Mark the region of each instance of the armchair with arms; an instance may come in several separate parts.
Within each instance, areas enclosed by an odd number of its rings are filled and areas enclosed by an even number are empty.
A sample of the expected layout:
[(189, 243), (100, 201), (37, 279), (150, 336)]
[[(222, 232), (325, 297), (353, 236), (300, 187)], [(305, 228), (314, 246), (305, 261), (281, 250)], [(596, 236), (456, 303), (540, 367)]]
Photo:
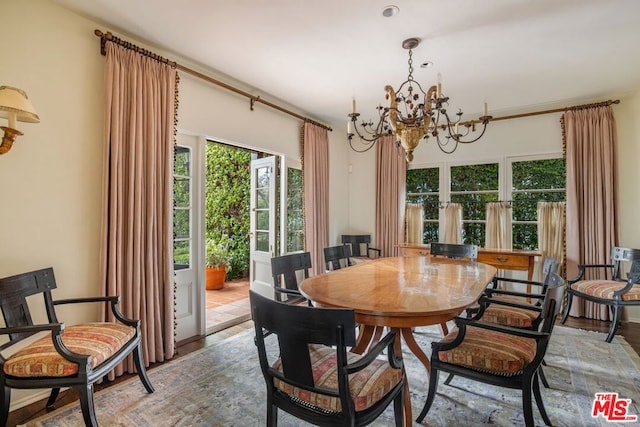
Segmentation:
[[(153, 393), (154, 389), (147, 375), (142, 357), (140, 320), (127, 319), (120, 311), (118, 305), (120, 298), (116, 296), (54, 300), (51, 291), (57, 287), (52, 267), (0, 279), (0, 306), (6, 326), (0, 329), (0, 334), (8, 336), (9, 340), (0, 346), (0, 350), (8, 349), (24, 339), (44, 330), (47, 334), (7, 357), (0, 356), (0, 380), (4, 389), (1, 400), (1, 426), (6, 425), (10, 406), (11, 389), (31, 389), (52, 388), (46, 405), (49, 409), (55, 403), (61, 388), (71, 387), (77, 390), (85, 426), (97, 426), (93, 400), (93, 384), (104, 377), (129, 355), (133, 353), (133, 359), (139, 377), (148, 393)], [(55, 309), (57, 305), (95, 302), (108, 304), (117, 322), (94, 322), (67, 326), (58, 320)], [(38, 294), (43, 298), (48, 322), (41, 324), (33, 324), (29, 302)]]
[[(619, 247), (613, 247), (611, 251), (611, 264), (580, 264), (578, 275), (568, 281), (567, 294), (567, 301), (562, 319), (563, 325), (568, 317), (574, 297), (583, 298), (583, 299), (608, 306), (613, 313), (610, 329), (605, 342), (611, 342), (617, 330), (622, 317), (622, 307), (640, 305), (640, 249), (634, 249)], [(631, 263), (630, 271), (626, 280), (624, 276), (624, 262)]]
[[(332, 426), (339, 425), (361, 426), (369, 424), (381, 415), (390, 404), (394, 405), (396, 426), (403, 426), (403, 404), (405, 377), (401, 359), (395, 356), (394, 347), (395, 333), (391, 332), (384, 337), (365, 355), (351, 353), (346, 349), (356, 344), (354, 310), (321, 308), (284, 304), (250, 291), (250, 302), (260, 366), (266, 383), (267, 426), (276, 426), (279, 408), (300, 419), (316, 425)], [(279, 356), (271, 356), (267, 349), (266, 336), (278, 341)], [(387, 360), (377, 358), (386, 350)]]
[(309, 252), (304, 252), (300, 253), (289, 254), (271, 258), (271, 267), (274, 286), (274, 296), (277, 301), (292, 303), (299, 303), (305, 299), (301, 294), (298, 288), (299, 283), (298, 280), (300, 274), (300, 279), (304, 279), (309, 277), (309, 269), (311, 269), (311, 257)]
[(351, 252), (351, 257), (349, 258), (350, 264), (361, 262), (362, 260), (378, 258), (382, 256), (381, 249), (375, 248), (370, 246), (371, 242), (371, 235), (341, 235), (341, 244), (350, 246)]
[[(419, 423), (426, 417), (436, 395), (439, 373), (444, 372), (461, 376), (484, 383), (521, 390), (524, 422), (527, 427), (534, 425), (532, 405), (532, 396), (546, 425), (551, 425), (542, 400), (539, 383), (539, 369), (547, 349), (564, 290), (564, 279), (552, 272), (548, 284), (548, 289), (541, 306), (536, 306), (532, 309), (540, 312), (543, 320), (539, 331), (505, 326), (474, 319), (456, 317), (457, 328), (440, 341), (432, 343), (431, 366), (428, 394), (424, 407), (417, 419)], [(480, 297), (481, 305), (486, 297)]]

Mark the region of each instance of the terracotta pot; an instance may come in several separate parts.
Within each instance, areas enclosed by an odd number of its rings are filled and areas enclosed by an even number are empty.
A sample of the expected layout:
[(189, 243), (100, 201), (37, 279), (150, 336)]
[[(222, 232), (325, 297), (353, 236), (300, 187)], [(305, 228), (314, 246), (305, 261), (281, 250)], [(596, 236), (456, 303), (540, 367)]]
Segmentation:
[(225, 280), (226, 271), (225, 265), (220, 267), (205, 268), (206, 290), (218, 290), (223, 288)]

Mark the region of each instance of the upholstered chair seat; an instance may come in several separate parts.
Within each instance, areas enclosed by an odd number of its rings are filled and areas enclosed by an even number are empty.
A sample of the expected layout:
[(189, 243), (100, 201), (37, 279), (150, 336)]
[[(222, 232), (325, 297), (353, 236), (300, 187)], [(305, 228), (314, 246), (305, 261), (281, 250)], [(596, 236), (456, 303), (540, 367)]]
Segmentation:
[[(614, 292), (621, 290), (627, 286), (627, 282), (607, 280), (586, 280), (575, 283), (572, 287), (573, 290), (580, 293), (602, 299), (614, 299)], [(620, 296), (622, 301), (640, 301), (640, 285), (634, 284), (630, 290)]]
[[(480, 371), (508, 376), (521, 373), (525, 366), (531, 363), (535, 357), (537, 347), (535, 339), (517, 336), (512, 336), (499, 332), (467, 326), (465, 337), (461, 344), (451, 349), (439, 352), (439, 360), (450, 364), (462, 366)], [(444, 344), (452, 342), (457, 338), (459, 329), (455, 329), (439, 342)]]
[[(524, 328), (532, 328), (535, 321), (540, 317), (540, 312), (535, 310), (530, 310), (520, 307), (491, 304), (483, 311), (482, 320), (487, 322), (501, 324), (501, 325)], [(504, 296), (494, 296), (493, 300), (508, 302), (516, 304), (523, 302), (524, 298)]]
[[(364, 369), (349, 376), (349, 391), (354, 403), (356, 413), (363, 411), (377, 402), (391, 391), (402, 379), (402, 370), (390, 366), (386, 360), (377, 359)], [(324, 346), (310, 345), (310, 355), (315, 387), (331, 390), (338, 393), (337, 359), (335, 350)], [(331, 397), (326, 395), (310, 392), (275, 378), (274, 383), (275, 387), (294, 398), (305, 402), (310, 405), (327, 411), (338, 412), (342, 410), (339, 396)], [(352, 353), (347, 353), (347, 360), (350, 365), (363, 356)], [(281, 358), (274, 363), (273, 368), (282, 373)]]
[[(91, 367), (95, 368), (116, 353), (133, 338), (136, 332), (135, 328), (121, 324), (111, 323), (88, 323), (67, 327), (61, 334), (63, 343), (74, 353), (89, 355)], [(4, 365), (4, 374), (15, 377), (63, 377), (77, 374), (79, 365), (64, 358), (56, 351), (50, 334), (32, 343), (31, 343), (8, 358)]]

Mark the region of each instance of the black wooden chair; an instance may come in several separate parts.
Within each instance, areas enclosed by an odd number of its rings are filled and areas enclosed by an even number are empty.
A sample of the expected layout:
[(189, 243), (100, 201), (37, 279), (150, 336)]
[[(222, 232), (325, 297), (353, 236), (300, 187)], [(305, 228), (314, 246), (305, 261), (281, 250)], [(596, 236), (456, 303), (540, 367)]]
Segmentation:
[(378, 248), (371, 247), (371, 235), (341, 235), (341, 244), (350, 246), (352, 255), (349, 259), (350, 265), (369, 259), (374, 259), (382, 256), (382, 251)]
[[(0, 355), (0, 377), (3, 387), (0, 426), (6, 425), (10, 406), (11, 389), (32, 389), (51, 388), (51, 394), (46, 404), (47, 408), (53, 406), (61, 388), (72, 387), (78, 392), (85, 426), (97, 426), (93, 400), (94, 383), (104, 377), (131, 353), (140, 379), (148, 392), (153, 393), (154, 389), (147, 376), (141, 353), (141, 339), (140, 320), (127, 319), (118, 308), (119, 296), (54, 300), (51, 293), (56, 287), (53, 268), (39, 270), (0, 279), (0, 305), (6, 327), (0, 329), (0, 334), (8, 335), (9, 341), (0, 346), (0, 350), (5, 350), (26, 338), (45, 330), (48, 334), (6, 358)], [(74, 325), (66, 327), (64, 323), (59, 323), (54, 306), (89, 302), (109, 303), (111, 311), (117, 322), (99, 322)], [(38, 294), (43, 297), (48, 323), (40, 324), (33, 323), (29, 305)]]
[(274, 296), (277, 301), (292, 303), (299, 303), (305, 299), (301, 294), (298, 287), (299, 283), (299, 279), (309, 278), (309, 270), (312, 266), (310, 252), (304, 252), (285, 255), (271, 258), (271, 265), (274, 287)]
[(326, 271), (331, 271), (336, 270), (350, 266), (349, 258), (351, 257), (351, 247), (348, 245), (338, 245), (324, 248), (324, 255)]
[[(487, 297), (484, 305), (480, 305), (474, 317), (490, 323), (497, 323), (502, 325), (537, 330), (542, 319), (539, 311), (527, 308), (532, 304), (539, 307), (542, 303), (548, 287), (548, 283), (551, 273), (557, 273), (559, 263), (551, 257), (545, 257), (542, 265), (543, 282), (501, 277), (494, 277), (491, 286), (486, 289), (484, 293)], [(503, 289), (503, 284), (516, 284), (531, 287), (531, 293)]]
[[(471, 261), (476, 261), (478, 256), (478, 246), (470, 244), (457, 244), (433, 242), (430, 245), (430, 256), (437, 257), (442, 257), (456, 259), (467, 259)], [(445, 321), (441, 325), (444, 336), (448, 334), (448, 327)], [(471, 310), (477, 309), (477, 305), (476, 307), (471, 307)]]
[(447, 258), (462, 259), (466, 258), (470, 260), (477, 260), (478, 254), (478, 246), (469, 244), (458, 244), (444, 243), (432, 242), (430, 245), (430, 256), (442, 256)]
[[(611, 264), (580, 264), (577, 277), (568, 280), (567, 295), (567, 301), (562, 319), (564, 325), (569, 314), (574, 296), (597, 303), (607, 305), (613, 313), (610, 329), (605, 342), (611, 342), (620, 323), (623, 307), (640, 305), (640, 249), (634, 249), (618, 247), (613, 247), (611, 253)], [(627, 279), (625, 280), (623, 271), (625, 262), (631, 263), (630, 271)]]
[[(495, 277), (491, 286), (486, 289), (484, 293), (487, 298), (481, 299), (477, 312), (473, 315), (473, 319), (512, 327), (538, 330), (543, 319), (541, 307), (547, 292), (552, 272), (557, 274), (558, 262), (550, 257), (545, 257), (542, 265), (543, 282), (499, 277)], [(508, 283), (531, 286), (531, 293), (501, 289), (501, 283)], [(541, 381), (545, 387), (550, 388), (541, 365), (539, 373)], [(449, 384), (453, 376), (452, 373), (444, 383)], [(468, 316), (471, 311), (467, 310)]]
[[(347, 352), (347, 347), (355, 346), (356, 340), (353, 310), (318, 308), (280, 303), (250, 291), (251, 312), (255, 327), (255, 337), (261, 369), (265, 379), (267, 394), (267, 426), (277, 426), (277, 413), (279, 408), (298, 418), (316, 425), (334, 426), (339, 425), (361, 426), (371, 423), (393, 402), (396, 426), (403, 426), (403, 405), (405, 378), (401, 359), (394, 357), (394, 347), (395, 334), (391, 332), (381, 339), (377, 345), (364, 355)], [(269, 333), (278, 340), (279, 356), (270, 358), (264, 336)], [(387, 361), (377, 357), (387, 350)]]
[(548, 284), (548, 289), (541, 306), (535, 309), (540, 311), (543, 320), (540, 331), (504, 326), (472, 319), (459, 317), (455, 319), (458, 329), (453, 331), (440, 341), (432, 343), (431, 366), (428, 394), (424, 407), (417, 419), (418, 424), (425, 418), (434, 400), (438, 385), (439, 372), (446, 372), (484, 383), (515, 389), (521, 389), (524, 420), (525, 426), (533, 426), (532, 393), (542, 417), (546, 425), (551, 425), (542, 400), (539, 383), (539, 369), (547, 349), (557, 315), (560, 309), (564, 288), (564, 279), (552, 272)]

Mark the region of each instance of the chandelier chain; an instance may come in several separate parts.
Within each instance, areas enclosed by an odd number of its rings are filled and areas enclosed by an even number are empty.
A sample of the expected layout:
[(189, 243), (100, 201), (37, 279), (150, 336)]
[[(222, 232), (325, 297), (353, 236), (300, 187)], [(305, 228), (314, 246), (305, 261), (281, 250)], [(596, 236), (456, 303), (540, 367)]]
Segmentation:
[(413, 64), (412, 55), (412, 49), (409, 49), (409, 57), (408, 62), (409, 68), (408, 81), (413, 81), (413, 69), (414, 71), (412, 64)]

